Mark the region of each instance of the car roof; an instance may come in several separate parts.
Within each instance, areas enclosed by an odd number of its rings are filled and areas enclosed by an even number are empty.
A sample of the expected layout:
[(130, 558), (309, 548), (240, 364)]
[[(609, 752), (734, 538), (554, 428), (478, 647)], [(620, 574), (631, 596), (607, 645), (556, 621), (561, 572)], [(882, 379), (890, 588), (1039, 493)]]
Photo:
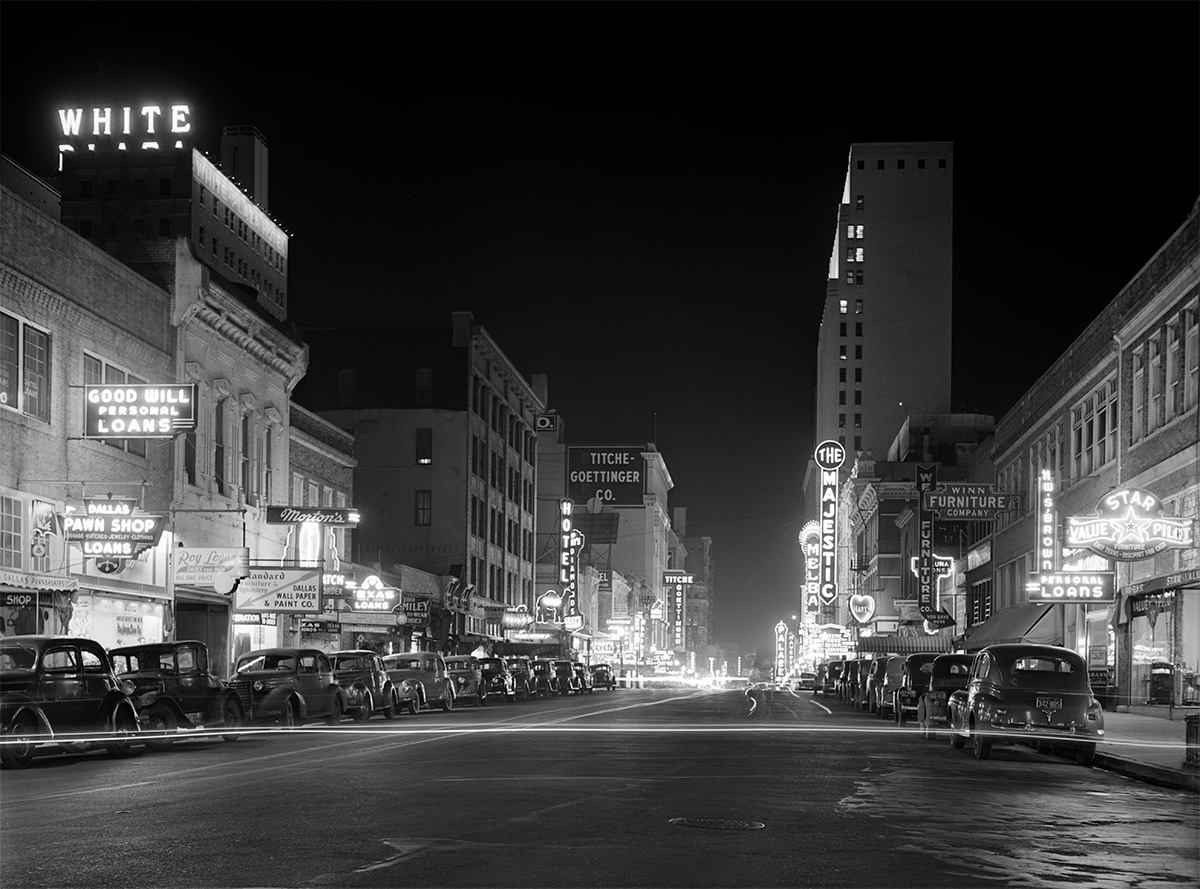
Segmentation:
[(339, 650), (328, 653), (330, 657), (343, 655), (352, 656), (369, 656), (371, 657), (380, 656), (379, 653), (371, 650), (352, 649), (350, 650)]
[(181, 640), (172, 642), (149, 643), (133, 646), (126, 646), (110, 649), (110, 655), (133, 653), (146, 653), (174, 651), (184, 647), (201, 646), (206, 648), (206, 644), (198, 640)]
[(240, 661), (248, 658), (271, 655), (291, 656), (315, 654), (329, 657), (323, 650), (312, 648), (270, 648), (249, 651), (241, 655), (238, 659)]

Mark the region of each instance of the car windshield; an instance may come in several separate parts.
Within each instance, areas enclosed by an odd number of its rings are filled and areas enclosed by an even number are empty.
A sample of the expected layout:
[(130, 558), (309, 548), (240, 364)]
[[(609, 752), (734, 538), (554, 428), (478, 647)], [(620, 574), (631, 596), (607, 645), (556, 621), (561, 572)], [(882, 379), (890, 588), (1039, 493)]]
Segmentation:
[(336, 656), (332, 658), (333, 664), (333, 669), (349, 671), (352, 670), (362, 670), (368, 668), (362, 656)]
[(482, 670), (492, 672), (502, 672), (505, 668), (504, 662), (497, 658), (487, 658), (485, 659), (480, 659), (479, 664)]
[(27, 669), (32, 669), (37, 659), (37, 650), (21, 645), (7, 644), (0, 648), (0, 670)]
[(405, 670), (418, 670), (422, 669), (422, 661), (418, 658), (398, 658), (389, 658), (385, 659), (385, 664), (388, 669)]
[(235, 672), (241, 674), (264, 671), (286, 672), (295, 670), (295, 656), (288, 654), (265, 654), (261, 655), (249, 655), (238, 661)]
[(527, 669), (527, 665), (519, 660), (511, 660), (507, 662), (507, 664), (510, 670), (518, 670), (523, 671)]

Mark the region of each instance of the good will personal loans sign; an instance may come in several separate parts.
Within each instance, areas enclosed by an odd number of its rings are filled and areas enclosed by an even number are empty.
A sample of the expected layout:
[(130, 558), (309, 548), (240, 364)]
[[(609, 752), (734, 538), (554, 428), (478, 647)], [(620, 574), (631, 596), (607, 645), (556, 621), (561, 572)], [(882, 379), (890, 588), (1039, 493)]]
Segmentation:
[(197, 389), (195, 384), (171, 385), (89, 385), (84, 387), (85, 428), (83, 437), (99, 439), (125, 439), (170, 438), (180, 433), (194, 431), (197, 427), (195, 409)]

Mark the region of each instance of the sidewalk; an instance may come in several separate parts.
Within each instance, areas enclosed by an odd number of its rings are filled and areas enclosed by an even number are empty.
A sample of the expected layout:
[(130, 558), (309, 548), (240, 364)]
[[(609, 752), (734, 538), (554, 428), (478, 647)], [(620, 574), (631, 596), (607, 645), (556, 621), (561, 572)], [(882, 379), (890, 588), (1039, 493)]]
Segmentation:
[(1156, 784), (1200, 792), (1200, 768), (1186, 766), (1186, 722), (1182, 719), (1171, 719), (1135, 713), (1110, 712), (1106, 710), (1104, 714), (1106, 741), (1098, 745), (1095, 766)]

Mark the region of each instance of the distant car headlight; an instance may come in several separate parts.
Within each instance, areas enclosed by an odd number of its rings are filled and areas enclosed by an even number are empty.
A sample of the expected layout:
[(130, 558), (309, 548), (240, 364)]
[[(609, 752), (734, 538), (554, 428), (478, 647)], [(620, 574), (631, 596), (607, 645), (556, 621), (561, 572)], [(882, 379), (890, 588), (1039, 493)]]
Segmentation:
[(265, 683), (261, 680), (254, 680), (252, 687), (254, 691), (259, 692), (263, 691), (266, 687)]

